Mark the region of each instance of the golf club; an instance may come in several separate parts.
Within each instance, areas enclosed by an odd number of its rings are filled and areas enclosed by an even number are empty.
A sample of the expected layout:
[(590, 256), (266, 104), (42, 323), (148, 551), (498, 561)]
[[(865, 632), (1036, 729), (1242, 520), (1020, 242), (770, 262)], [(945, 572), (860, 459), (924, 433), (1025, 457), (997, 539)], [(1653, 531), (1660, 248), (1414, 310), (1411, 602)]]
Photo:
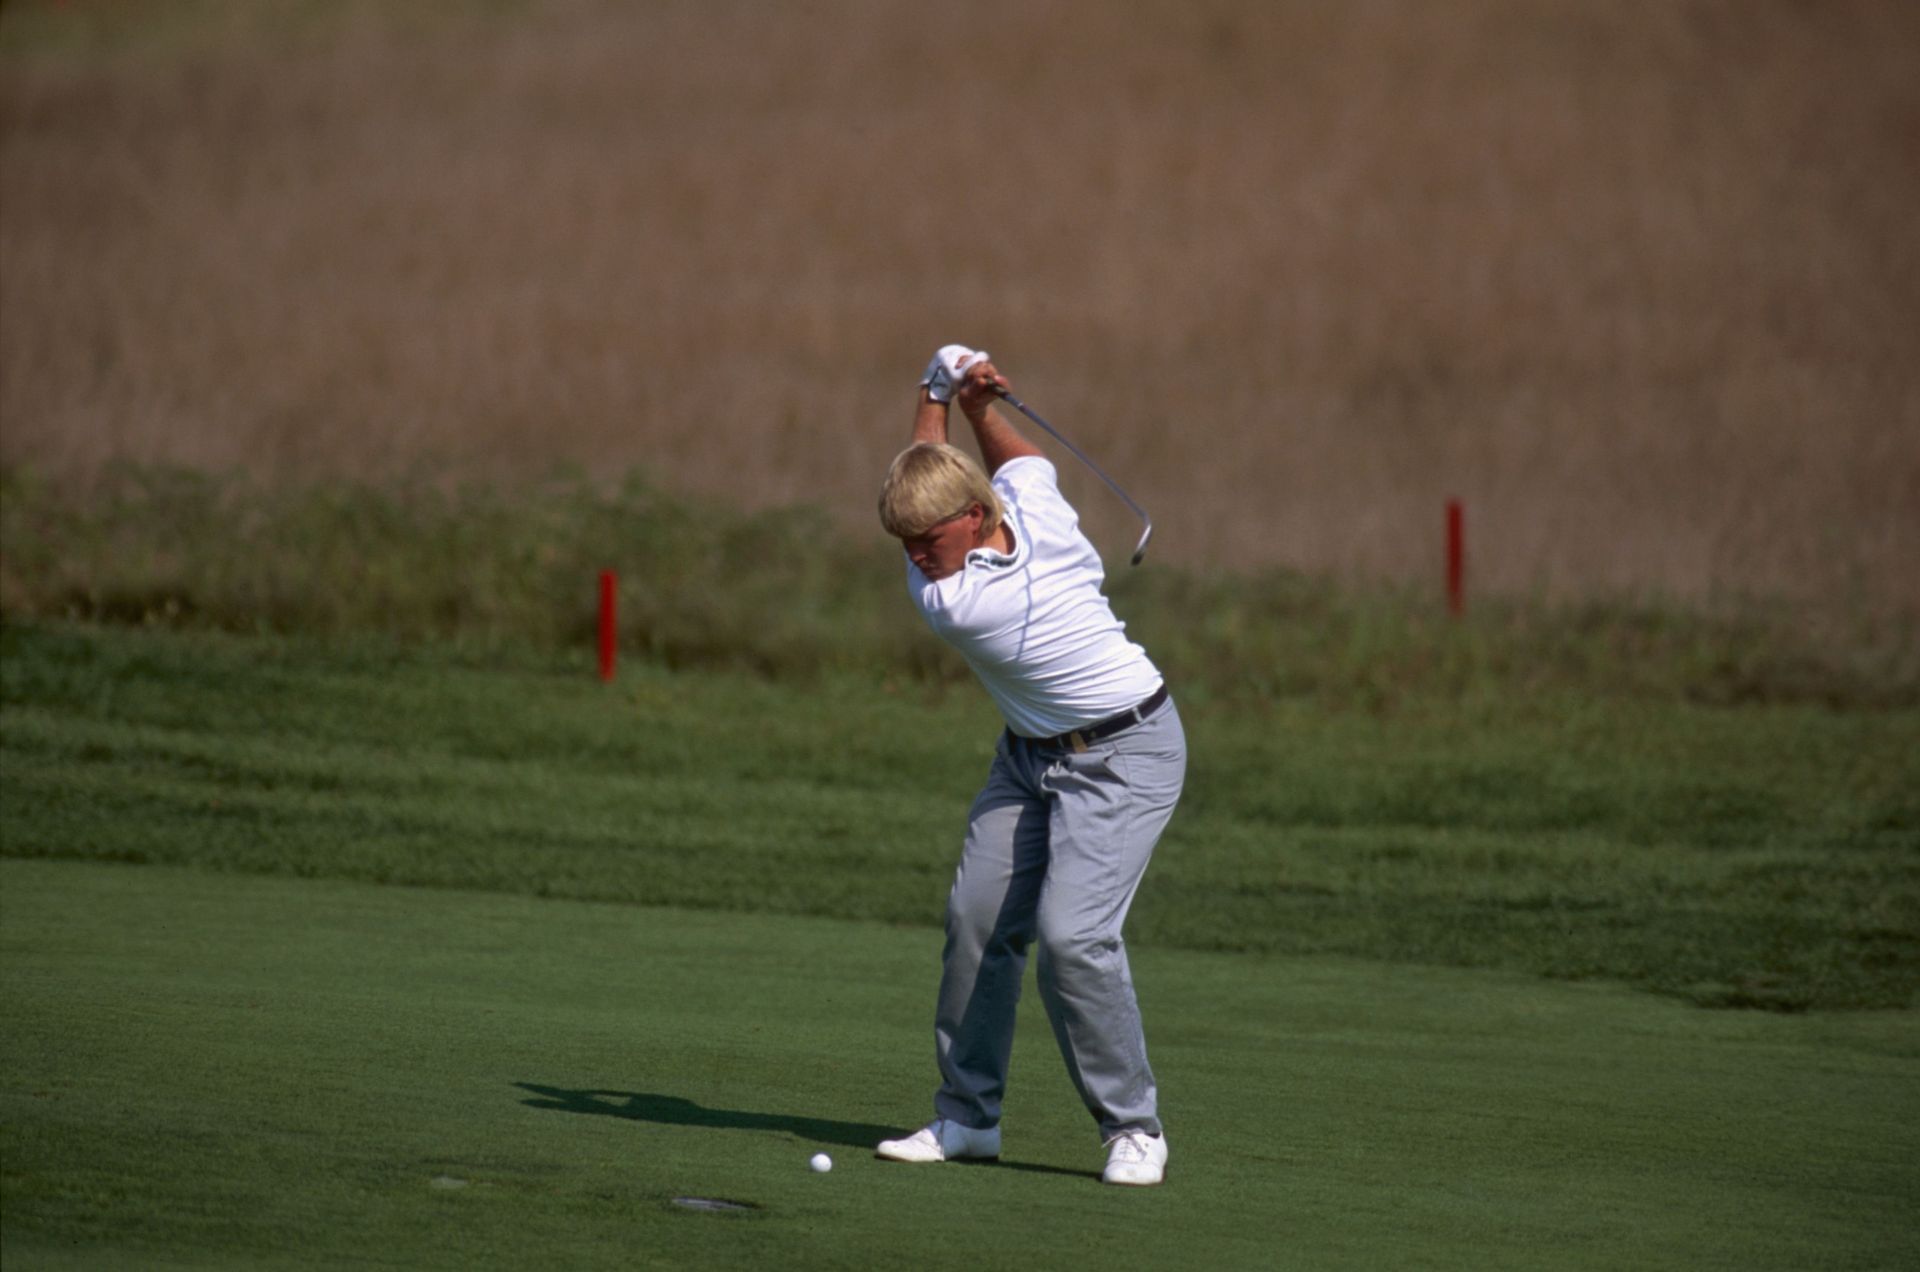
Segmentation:
[(1104, 472), (1083, 452), (1043, 418), (1012, 393), (1001, 388), (997, 394), (1022, 414), (1049, 434), (1091, 470), (1142, 520), (1144, 528), (1131, 558), (1131, 565), (1138, 566), (1143, 558), (1153, 531), (1151, 517), (1115, 481)]

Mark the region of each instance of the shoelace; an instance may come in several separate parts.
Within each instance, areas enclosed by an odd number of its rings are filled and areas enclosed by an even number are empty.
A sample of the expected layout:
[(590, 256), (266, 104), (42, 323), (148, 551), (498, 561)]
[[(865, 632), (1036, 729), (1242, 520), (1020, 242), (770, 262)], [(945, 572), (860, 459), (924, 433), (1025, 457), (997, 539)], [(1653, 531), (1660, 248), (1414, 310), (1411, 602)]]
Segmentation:
[(1115, 1140), (1111, 1155), (1113, 1160), (1130, 1163), (1144, 1162), (1148, 1160), (1148, 1156), (1144, 1133), (1130, 1132), (1122, 1135)]

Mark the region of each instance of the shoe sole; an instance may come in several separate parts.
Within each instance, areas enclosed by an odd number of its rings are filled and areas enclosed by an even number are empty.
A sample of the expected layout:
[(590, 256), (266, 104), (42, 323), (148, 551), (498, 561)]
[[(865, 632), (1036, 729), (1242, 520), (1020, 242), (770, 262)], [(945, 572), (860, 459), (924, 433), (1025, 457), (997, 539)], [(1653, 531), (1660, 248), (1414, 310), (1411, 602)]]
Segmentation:
[(935, 1159), (911, 1159), (892, 1156), (876, 1151), (874, 1155), (877, 1160), (896, 1162), (909, 1165), (930, 1164), (940, 1164), (944, 1162), (997, 1162), (1001, 1159), (997, 1154), (989, 1156), (971, 1155), (960, 1155)]
[(1159, 1186), (1164, 1183), (1168, 1172), (1163, 1165), (1160, 1179), (1148, 1181), (1110, 1180), (1103, 1177), (1101, 1182), (1109, 1186), (1130, 1187), (1152, 1187)]

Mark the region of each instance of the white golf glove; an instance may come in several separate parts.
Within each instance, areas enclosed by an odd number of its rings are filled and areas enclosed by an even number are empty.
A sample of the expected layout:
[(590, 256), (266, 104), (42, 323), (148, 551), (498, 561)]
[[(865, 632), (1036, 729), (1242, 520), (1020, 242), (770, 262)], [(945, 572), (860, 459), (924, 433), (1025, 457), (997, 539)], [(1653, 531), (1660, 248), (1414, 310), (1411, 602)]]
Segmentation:
[(966, 369), (974, 363), (990, 360), (986, 351), (977, 351), (963, 345), (951, 344), (939, 349), (929, 364), (919, 384), (927, 389), (932, 400), (939, 403), (948, 403), (962, 383)]

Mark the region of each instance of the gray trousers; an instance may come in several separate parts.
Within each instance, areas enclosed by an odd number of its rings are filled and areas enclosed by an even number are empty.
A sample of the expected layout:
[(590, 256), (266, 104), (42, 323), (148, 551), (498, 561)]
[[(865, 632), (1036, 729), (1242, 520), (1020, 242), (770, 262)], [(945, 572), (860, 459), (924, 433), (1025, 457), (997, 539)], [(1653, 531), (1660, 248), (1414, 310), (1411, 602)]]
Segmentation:
[(934, 1099), (937, 1116), (980, 1129), (999, 1123), (1027, 950), (1036, 948), (1038, 986), (1069, 1075), (1105, 1139), (1130, 1128), (1160, 1134), (1156, 1091), (1122, 936), (1123, 923), (1148, 861), (1181, 793), (1186, 765), (1186, 740), (1176, 707), (1170, 700), (1146, 720), (1079, 753), (1003, 734), (986, 784), (972, 806), (968, 834), (948, 903), (944, 964), (936, 1015), (936, 1051), (943, 1082)]

